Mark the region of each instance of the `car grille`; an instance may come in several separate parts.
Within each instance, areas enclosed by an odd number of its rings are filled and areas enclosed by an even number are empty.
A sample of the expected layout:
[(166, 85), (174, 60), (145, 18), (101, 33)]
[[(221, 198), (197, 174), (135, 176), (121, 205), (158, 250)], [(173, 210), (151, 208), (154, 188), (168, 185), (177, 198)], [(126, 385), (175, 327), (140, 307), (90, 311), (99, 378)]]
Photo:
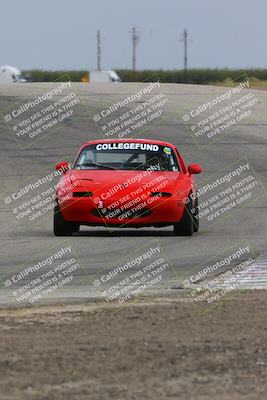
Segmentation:
[(111, 210), (103, 208), (104, 209), (94, 209), (92, 213), (96, 216), (107, 219), (117, 219), (120, 217), (121, 220), (125, 219), (129, 219), (143, 218), (143, 217), (151, 215), (151, 210), (147, 208), (143, 208), (139, 210), (134, 209), (122, 210), (120, 208), (116, 208)]
[(172, 194), (168, 192), (152, 192), (149, 194), (153, 197), (172, 197)]
[(73, 197), (89, 197), (93, 196), (93, 192), (73, 192)]

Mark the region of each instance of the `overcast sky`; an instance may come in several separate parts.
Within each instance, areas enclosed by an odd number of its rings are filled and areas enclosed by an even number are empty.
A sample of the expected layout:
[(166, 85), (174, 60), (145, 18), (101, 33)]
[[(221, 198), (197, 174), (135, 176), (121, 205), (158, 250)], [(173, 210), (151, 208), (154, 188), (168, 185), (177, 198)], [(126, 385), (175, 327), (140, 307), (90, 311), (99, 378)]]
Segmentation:
[(226, 67), (231, 68), (246, 67), (267, 67), (266, 39), (267, 35), (267, 4), (266, 0), (140, 0), (15, 0), (1, 1), (0, 13), (0, 40), (1, 46), (0, 65), (11, 65), (23, 69), (41, 68), (46, 69), (94, 69), (96, 65), (96, 31), (100, 28), (102, 35), (102, 67), (107, 69), (118, 68), (131, 68), (131, 28), (135, 25), (140, 33), (140, 39), (137, 51), (137, 69), (174, 69), (183, 67), (183, 44), (179, 41), (186, 26), (190, 36), (188, 61), (189, 67)]

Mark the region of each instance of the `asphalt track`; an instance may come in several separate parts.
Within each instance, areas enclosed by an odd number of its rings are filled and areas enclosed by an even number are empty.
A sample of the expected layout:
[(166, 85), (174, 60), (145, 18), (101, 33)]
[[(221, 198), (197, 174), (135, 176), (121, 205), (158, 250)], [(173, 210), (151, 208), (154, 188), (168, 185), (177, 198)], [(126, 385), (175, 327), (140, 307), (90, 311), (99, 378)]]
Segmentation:
[[(125, 83), (92, 85), (84, 84), (72, 84), (72, 90), (78, 94), (84, 105), (79, 105), (79, 118), (75, 119), (71, 118), (56, 131), (36, 141), (31, 141), (29, 147), (21, 149), (2, 118), (0, 122), (1, 178), (1, 199), (0, 208), (1, 228), (0, 232), (1, 250), (0, 268), (1, 279), (0, 300), (2, 304), (14, 304), (14, 299), (8, 293), (3, 283), (7, 276), (17, 273), (37, 258), (42, 259), (43, 254), (49, 255), (53, 246), (66, 244), (66, 238), (54, 238), (52, 231), (52, 213), (48, 213), (38, 224), (17, 223), (9, 208), (4, 202), (7, 193), (12, 192), (14, 187), (19, 187), (24, 180), (40, 176), (40, 171), (44, 170), (50, 165), (67, 158), (73, 160), (81, 144), (85, 141), (103, 137), (92, 116), (106, 104), (110, 104), (139, 90), (147, 84), (136, 84)], [(231, 213), (222, 221), (189, 238), (173, 236), (172, 227), (158, 229), (154, 228), (132, 229), (125, 228), (111, 233), (105, 228), (83, 227), (80, 233), (68, 239), (83, 269), (80, 273), (79, 279), (48, 297), (69, 300), (95, 297), (97, 293), (92, 283), (92, 277), (104, 268), (115, 265), (123, 256), (131, 260), (132, 254), (141, 254), (155, 244), (160, 246), (173, 269), (181, 278), (174, 279), (173, 273), (165, 274), (161, 289), (173, 293), (181, 286), (182, 277), (186, 276), (191, 269), (197, 269), (199, 265), (216, 256), (237, 243), (246, 240), (257, 254), (266, 254), (266, 228), (267, 224), (266, 197), (261, 197), (256, 201), (238, 209), (236, 213)], [(188, 164), (195, 162), (202, 164), (204, 173), (196, 178), (199, 184), (234, 161), (246, 157), (260, 178), (265, 189), (267, 182), (266, 156), (267, 152), (267, 117), (266, 108), (267, 92), (245, 89), (244, 93), (255, 93), (259, 101), (254, 106), (251, 116), (230, 128), (214, 142), (208, 145), (201, 144), (197, 146), (182, 117), (186, 113), (196, 106), (225, 92), (225, 88), (206, 86), (165, 84), (157, 92), (163, 91), (169, 100), (163, 109), (162, 118), (146, 127), (145, 133), (140, 132), (136, 137), (164, 140), (174, 143), (180, 150)], [(22, 85), (0, 86), (0, 110), (4, 116), (8, 107), (13, 107), (19, 101), (24, 102), (52, 89), (56, 84), (28, 84)]]

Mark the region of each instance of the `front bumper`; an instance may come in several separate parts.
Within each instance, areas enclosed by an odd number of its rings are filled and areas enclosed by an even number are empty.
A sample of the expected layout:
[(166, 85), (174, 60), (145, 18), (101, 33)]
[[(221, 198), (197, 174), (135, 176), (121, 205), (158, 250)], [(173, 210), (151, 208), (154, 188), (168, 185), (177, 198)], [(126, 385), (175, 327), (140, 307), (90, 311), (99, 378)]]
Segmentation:
[[(181, 199), (173, 198), (155, 198), (151, 197), (151, 201), (147, 200), (145, 205), (140, 203), (123, 210), (119, 207), (114, 207), (114, 200), (109, 203), (105, 203), (104, 207), (99, 208), (92, 198), (73, 198), (66, 201), (60, 207), (64, 220), (92, 226), (113, 226), (122, 227), (126, 225), (142, 227), (143, 226), (157, 226), (170, 225), (181, 220), (184, 212), (184, 204)], [(112, 205), (113, 203), (113, 208), (108, 208)]]

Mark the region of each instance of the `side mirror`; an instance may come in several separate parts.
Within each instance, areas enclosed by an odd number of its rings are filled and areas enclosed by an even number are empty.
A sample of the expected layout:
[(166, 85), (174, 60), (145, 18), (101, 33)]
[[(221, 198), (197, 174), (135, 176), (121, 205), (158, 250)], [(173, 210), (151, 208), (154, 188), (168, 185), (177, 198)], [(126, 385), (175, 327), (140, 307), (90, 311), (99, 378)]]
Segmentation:
[(198, 164), (192, 164), (188, 166), (188, 171), (190, 175), (194, 174), (198, 174), (202, 172), (202, 167)]
[(58, 162), (55, 167), (55, 169), (61, 173), (65, 174), (70, 168), (70, 166), (68, 162), (64, 161), (60, 162)]

